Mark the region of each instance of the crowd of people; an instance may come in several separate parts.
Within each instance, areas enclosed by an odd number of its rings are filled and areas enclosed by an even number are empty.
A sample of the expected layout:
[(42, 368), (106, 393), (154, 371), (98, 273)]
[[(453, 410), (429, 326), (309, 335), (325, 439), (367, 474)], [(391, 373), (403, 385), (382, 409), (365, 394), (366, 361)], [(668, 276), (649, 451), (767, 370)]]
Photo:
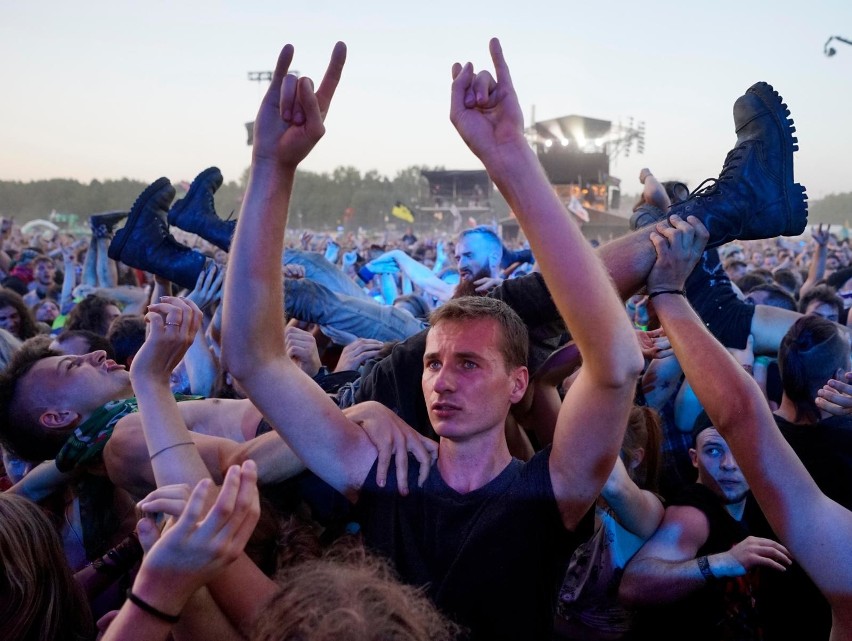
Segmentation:
[(452, 238), (437, 232), (332, 234), (288, 229), (288, 208), (297, 168), (325, 133), (324, 121), (343, 72), (347, 47), (337, 42), (320, 83), (289, 73), (294, 48), (284, 46), (255, 123), (252, 168), (238, 219), (220, 218), (213, 197), (224, 178), (215, 166), (200, 172), (182, 199), (166, 177), (151, 183), (128, 210), (93, 214), (85, 241), (63, 234), (25, 236), (10, 220), (0, 226), (0, 432), (4, 474), (0, 479), (0, 637), (19, 640), (439, 640), (852, 639), (852, 363), (850, 359), (852, 248), (846, 234), (808, 225), (805, 189), (793, 180), (793, 123), (779, 94), (767, 83), (756, 83), (733, 104), (736, 141), (717, 178), (693, 190), (644, 170), (629, 234), (601, 245), (589, 242), (558, 198), (523, 135), (523, 115), (499, 41), (489, 43), (494, 72), (453, 65), (449, 119), (512, 208), (523, 230), (522, 241), (509, 244), (488, 224), (465, 229)]

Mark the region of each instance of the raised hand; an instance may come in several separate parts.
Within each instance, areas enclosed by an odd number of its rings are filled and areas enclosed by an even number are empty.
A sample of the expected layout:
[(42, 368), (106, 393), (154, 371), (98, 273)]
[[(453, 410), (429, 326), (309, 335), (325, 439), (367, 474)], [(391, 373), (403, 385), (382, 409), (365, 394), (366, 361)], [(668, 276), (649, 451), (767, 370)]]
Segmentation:
[(712, 572), (717, 577), (733, 577), (745, 575), (748, 571), (761, 566), (783, 571), (792, 563), (792, 557), (787, 549), (773, 540), (750, 536), (738, 543), (727, 552), (713, 555), (707, 558)]
[(175, 522), (160, 534), (152, 520), (147, 518), (140, 521), (137, 527), (141, 543), (148, 549), (133, 588), (134, 593), (164, 612), (176, 614), (191, 595), (240, 555), (254, 528), (260, 513), (257, 485), (257, 470), (253, 461), (246, 461), (241, 467), (233, 466), (228, 470), (217, 498), (214, 484), (208, 478), (200, 481), (184, 504), (182, 486), (170, 486), (179, 492), (157, 497), (149, 496), (139, 505), (146, 511), (160, 511), (171, 515)]
[(830, 229), (827, 225), (824, 229), (823, 224), (821, 224), (817, 227), (812, 227), (811, 238), (818, 247), (826, 247), (829, 240), (830, 234)]
[(429, 470), (438, 458), (438, 443), (418, 433), (389, 409), (377, 402), (367, 401), (346, 409), (344, 413), (348, 419), (360, 425), (378, 452), (376, 479), (379, 486), (384, 488), (387, 478), (387, 473), (393, 457), (395, 461), (398, 490), (401, 495), (408, 495), (408, 452), (413, 453), (419, 464), (418, 485), (422, 485), (428, 476)]
[(207, 267), (200, 272), (194, 289), (187, 295), (186, 300), (194, 302), (198, 308), (203, 310), (212, 303), (221, 299), (222, 289), (225, 273), (225, 268), (216, 264), (215, 262), (210, 262)]
[(335, 372), (349, 371), (356, 371), (365, 361), (376, 356), (383, 347), (383, 342), (375, 339), (363, 338), (359, 338), (354, 341), (343, 348), (337, 364), (335, 368)]
[(333, 50), (330, 62), (318, 89), (315, 92), (313, 81), (307, 76), (298, 77), (288, 73), (295, 49), (289, 44), (282, 49), (269, 87), (258, 112), (254, 127), (253, 159), (255, 163), (268, 161), (293, 171), (307, 155), (325, 133), (324, 121), (333, 96), (340, 79), (346, 56), (346, 45), (338, 41)]
[(669, 225), (659, 222), (649, 236), (657, 252), (657, 259), (647, 278), (647, 289), (650, 294), (666, 290), (682, 290), (688, 276), (700, 258), (709, 237), (708, 231), (696, 217), (690, 216), (686, 221), (675, 215), (669, 217)]
[(821, 389), (817, 391), (817, 398), (814, 400), (818, 408), (827, 412), (833, 415), (844, 416), (852, 414), (852, 379), (852, 372), (847, 372), (844, 374), (840, 373), (836, 374), (836, 378), (830, 379)]
[(486, 164), (499, 161), (502, 157), (508, 162), (521, 146), (528, 147), (523, 134), (523, 116), (499, 40), (494, 38), (488, 43), (497, 80), (487, 71), (474, 72), (472, 63), (461, 64), (455, 63), (452, 68), (452, 78), (450, 120), (471, 150)]
[(288, 356), (309, 376), (314, 377), (319, 371), (321, 367), (321, 363), (315, 338), (311, 333), (301, 329), (295, 325), (296, 320), (291, 320), (285, 330), (285, 346)]
[(193, 341), (202, 321), (202, 313), (192, 301), (175, 297), (163, 296), (159, 303), (149, 305), (145, 318), (147, 325), (147, 334), (146, 339), (133, 361), (130, 374), (134, 387), (142, 378), (168, 380), (170, 374), (180, 362)]

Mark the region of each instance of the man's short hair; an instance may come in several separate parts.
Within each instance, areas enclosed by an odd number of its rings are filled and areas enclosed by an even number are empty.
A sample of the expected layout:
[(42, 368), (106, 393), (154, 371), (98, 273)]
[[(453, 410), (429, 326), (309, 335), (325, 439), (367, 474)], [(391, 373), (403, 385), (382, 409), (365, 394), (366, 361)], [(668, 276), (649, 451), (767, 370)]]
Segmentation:
[(143, 315), (126, 315), (115, 319), (111, 325), (106, 338), (109, 342), (114, 353), (114, 359), (120, 364), (127, 365), (129, 360), (139, 351), (145, 340), (146, 325)]
[(747, 292), (747, 298), (757, 293), (762, 292), (766, 294), (766, 298), (762, 304), (792, 311), (797, 311), (797, 305), (795, 299), (786, 290), (775, 284), (766, 284), (753, 287)]
[(507, 371), (527, 364), (528, 350), (528, 334), (526, 326), (515, 311), (505, 303), (496, 299), (485, 297), (462, 297), (449, 301), (430, 314), (430, 324), (433, 328), (442, 322), (455, 322), (485, 319), (494, 320), (500, 328), (501, 344), (500, 348)]
[(78, 338), (86, 342), (87, 349), (79, 354), (90, 353), (94, 351), (102, 350), (106, 352), (107, 358), (116, 360), (114, 350), (111, 344), (107, 338), (89, 330), (81, 329), (63, 329), (55, 338), (56, 343), (62, 344), (74, 339)]
[(815, 286), (807, 291), (801, 298), (799, 302), (799, 311), (803, 314), (807, 313), (807, 308), (812, 302), (816, 301), (834, 306), (839, 317), (843, 309), (843, 301), (837, 294), (835, 289), (828, 285), (823, 284)]
[(33, 386), (21, 386), (21, 381), (38, 361), (48, 357), (60, 355), (60, 352), (50, 349), (50, 336), (38, 336), (24, 342), (20, 349), (14, 354), (8, 366), (0, 375), (0, 442), (18, 457), (27, 461), (40, 461), (54, 458), (67, 439), (70, 431), (46, 429), (39, 420), (45, 404), (37, 402), (41, 392)]
[(797, 276), (796, 273), (789, 269), (778, 269), (773, 274), (774, 280), (776, 284), (795, 297), (798, 293), (801, 282)]
[(834, 378), (838, 369), (847, 370), (850, 351), (848, 339), (840, 332), (835, 324), (821, 316), (805, 315), (798, 319), (790, 328), (783, 338), (778, 351), (778, 360), (784, 393), (794, 403), (796, 410), (795, 420), (817, 422), (821, 416), (815, 402), (817, 392), (829, 379)]
[(467, 236), (474, 234), (478, 234), (484, 237), (495, 249), (498, 247), (502, 255), (503, 245), (502, 241), (493, 228), (487, 225), (480, 225), (472, 228), (463, 230), (459, 235), (459, 240)]

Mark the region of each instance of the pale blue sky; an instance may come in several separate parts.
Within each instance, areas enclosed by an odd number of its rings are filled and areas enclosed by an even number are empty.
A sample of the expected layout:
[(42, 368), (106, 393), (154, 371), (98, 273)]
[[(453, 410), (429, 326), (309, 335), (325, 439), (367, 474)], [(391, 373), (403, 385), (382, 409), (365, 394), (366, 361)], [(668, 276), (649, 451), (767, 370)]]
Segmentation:
[(493, 34), (501, 38), (525, 113), (540, 120), (570, 114), (613, 120), (630, 116), (646, 122), (646, 154), (618, 160), (611, 169), (635, 193), (634, 178), (645, 164), (662, 177), (681, 177), (695, 186), (703, 178), (716, 175), (734, 139), (731, 110), (734, 99), (756, 80), (773, 83), (791, 107), (802, 149), (796, 156), (796, 176), (815, 198), (852, 190), (852, 125), (852, 46), (839, 44), (837, 56), (826, 59), (821, 50), (829, 34), (852, 38), (852, 1), (836, 0), (755, 2), (750, 0), (702, 2), (656, 0), (597, 2), (514, 2), (467, 0), (309, 2), (259, 1), (149, 2), (5, 0), (0, 17), (0, 180), (69, 177), (84, 180), (127, 177), (151, 181), (162, 175), (186, 181), (211, 163), (220, 166), (227, 180), (237, 179), (250, 160), (243, 123), (252, 120), (263, 89), (247, 80), (247, 71), (271, 69), (283, 42), (296, 45), (294, 69), (318, 79), (335, 39), (347, 41), (350, 56), (327, 122), (327, 135), (303, 167), (320, 172), (345, 164), (390, 175), (412, 164), (441, 165), (453, 169), (477, 168), (477, 162), (456, 135), (448, 119), (450, 67), (455, 60), (490, 66), (486, 43)]

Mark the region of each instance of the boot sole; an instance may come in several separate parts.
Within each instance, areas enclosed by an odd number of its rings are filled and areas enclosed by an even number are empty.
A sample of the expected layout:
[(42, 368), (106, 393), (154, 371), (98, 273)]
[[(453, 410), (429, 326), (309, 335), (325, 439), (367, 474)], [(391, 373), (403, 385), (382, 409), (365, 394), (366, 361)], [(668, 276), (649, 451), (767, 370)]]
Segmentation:
[(787, 203), (788, 218), (786, 222), (785, 231), (780, 235), (793, 236), (801, 234), (807, 226), (807, 197), (804, 186), (794, 182), (794, 176), (792, 158), (793, 153), (798, 151), (798, 141), (794, 134), (796, 130), (789, 109), (778, 92), (766, 82), (759, 82), (748, 89), (748, 93), (754, 94), (764, 105), (775, 121), (782, 134), (782, 138), (785, 142), (784, 165), (782, 169), (784, 178), (784, 196)]
[(166, 177), (161, 177), (145, 189), (136, 200), (131, 208), (127, 221), (124, 227), (117, 232), (108, 249), (108, 257), (117, 261), (121, 261), (121, 255), (131, 234), (130, 233), (138, 221), (139, 217), (150, 199), (165, 186), (171, 186), (169, 181)]
[[(206, 183), (207, 177), (214, 174), (218, 174), (217, 183), (212, 192), (215, 193), (224, 181), (220, 171), (217, 167), (210, 167), (199, 174), (192, 182), (189, 190), (186, 195), (175, 203), (173, 207), (169, 210), (167, 218), (169, 225), (184, 229), (177, 223), (180, 216), (186, 206), (186, 203), (191, 202), (193, 197), (201, 187), (200, 185)], [(193, 230), (184, 230), (188, 232)]]

